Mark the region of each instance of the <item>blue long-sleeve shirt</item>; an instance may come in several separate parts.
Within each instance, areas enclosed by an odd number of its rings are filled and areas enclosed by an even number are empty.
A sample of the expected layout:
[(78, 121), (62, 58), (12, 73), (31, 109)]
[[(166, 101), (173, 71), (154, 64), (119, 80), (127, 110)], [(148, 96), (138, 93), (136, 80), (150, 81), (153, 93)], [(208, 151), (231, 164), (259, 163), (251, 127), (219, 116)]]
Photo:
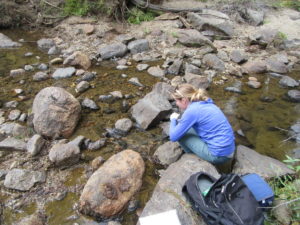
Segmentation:
[(194, 129), (199, 136), (207, 145), (212, 154), (216, 156), (228, 156), (232, 154), (235, 148), (234, 139), (234, 134), (231, 126), (227, 119), (223, 113), (214, 103), (212, 99), (207, 99), (209, 100), (203, 101), (191, 102), (188, 106), (179, 120), (171, 119), (169, 136), (171, 141), (175, 142), (182, 138), (190, 128), (194, 128)]

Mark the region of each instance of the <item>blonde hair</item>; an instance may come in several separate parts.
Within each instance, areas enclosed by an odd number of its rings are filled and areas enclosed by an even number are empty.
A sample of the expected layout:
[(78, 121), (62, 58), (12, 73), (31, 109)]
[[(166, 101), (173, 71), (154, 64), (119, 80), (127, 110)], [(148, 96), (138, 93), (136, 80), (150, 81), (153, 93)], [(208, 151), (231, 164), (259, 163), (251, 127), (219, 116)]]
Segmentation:
[(197, 89), (193, 86), (189, 84), (181, 84), (176, 88), (174, 93), (172, 93), (172, 97), (175, 99), (179, 99), (186, 98), (190, 101), (192, 102), (199, 101), (206, 101), (209, 97), (205, 89)]

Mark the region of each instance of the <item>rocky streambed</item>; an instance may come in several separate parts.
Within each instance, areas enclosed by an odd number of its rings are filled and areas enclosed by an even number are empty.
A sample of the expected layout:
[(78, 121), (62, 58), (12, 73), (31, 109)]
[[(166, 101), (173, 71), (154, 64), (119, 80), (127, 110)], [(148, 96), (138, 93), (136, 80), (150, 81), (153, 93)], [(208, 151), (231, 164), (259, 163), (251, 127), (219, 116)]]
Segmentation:
[(279, 26), (271, 29), (261, 24), (276, 13), (295, 27), (299, 26), (300, 14), (294, 11), (286, 10), (275, 12), (266, 7), (262, 10), (254, 9), (240, 11), (241, 21), (221, 11), (208, 10), (204, 13), (187, 13), (186, 17), (173, 14), (164, 14), (155, 20), (136, 26), (118, 28), (114, 23), (76, 18), (70, 18), (47, 32), (26, 33), (18, 31), (4, 31), (0, 35), (0, 72), (1, 88), (0, 131), (1, 223), (9, 224), (136, 224), (139, 216), (144, 216), (175, 208), (183, 224), (202, 224), (201, 219), (186, 207), (185, 200), (181, 193), (181, 188), (186, 178), (198, 170), (204, 170), (218, 176), (219, 172), (215, 167), (191, 155), (182, 155), (182, 151), (176, 143), (168, 142), (168, 115), (177, 110), (169, 95), (176, 85), (185, 82), (208, 89), (211, 96), (227, 115), (235, 131), (238, 146), (233, 171), (240, 174), (254, 172), (269, 178), (293, 172), (280, 162), (286, 154), (299, 158), (299, 57), (299, 40), (293, 36), (293, 29), (283, 37)]

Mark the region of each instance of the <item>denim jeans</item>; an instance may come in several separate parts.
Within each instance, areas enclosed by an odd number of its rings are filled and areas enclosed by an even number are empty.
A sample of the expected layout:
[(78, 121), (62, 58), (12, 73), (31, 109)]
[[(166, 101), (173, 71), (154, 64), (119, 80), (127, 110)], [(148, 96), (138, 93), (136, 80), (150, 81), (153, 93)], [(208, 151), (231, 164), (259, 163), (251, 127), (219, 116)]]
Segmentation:
[(220, 164), (224, 163), (229, 160), (230, 160), (230, 158), (225, 156), (216, 156), (212, 155), (208, 148), (207, 144), (200, 138), (193, 128), (189, 129), (186, 134), (178, 141), (181, 146), (186, 153), (193, 153), (200, 157), (201, 158), (213, 164)]

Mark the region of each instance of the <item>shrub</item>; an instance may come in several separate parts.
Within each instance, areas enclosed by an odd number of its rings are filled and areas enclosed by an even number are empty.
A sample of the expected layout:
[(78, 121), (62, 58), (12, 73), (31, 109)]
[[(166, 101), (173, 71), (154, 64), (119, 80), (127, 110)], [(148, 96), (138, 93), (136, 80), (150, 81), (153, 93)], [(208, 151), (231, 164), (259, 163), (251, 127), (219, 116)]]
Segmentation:
[(87, 14), (89, 10), (89, 4), (87, 0), (67, 0), (65, 1), (64, 10), (64, 14), (68, 16), (72, 15), (81, 16), (87, 15)]
[(88, 14), (94, 14), (105, 13), (106, 15), (110, 15), (112, 11), (112, 10), (107, 2), (107, 0), (65, 0), (64, 8), (63, 9), (66, 16), (76, 15), (77, 16), (85, 16)]
[(145, 12), (137, 8), (132, 8), (134, 9), (130, 9), (127, 14), (127, 21), (132, 24), (139, 24), (144, 21), (150, 21), (154, 19), (155, 18), (155, 14), (154, 13), (149, 11)]

